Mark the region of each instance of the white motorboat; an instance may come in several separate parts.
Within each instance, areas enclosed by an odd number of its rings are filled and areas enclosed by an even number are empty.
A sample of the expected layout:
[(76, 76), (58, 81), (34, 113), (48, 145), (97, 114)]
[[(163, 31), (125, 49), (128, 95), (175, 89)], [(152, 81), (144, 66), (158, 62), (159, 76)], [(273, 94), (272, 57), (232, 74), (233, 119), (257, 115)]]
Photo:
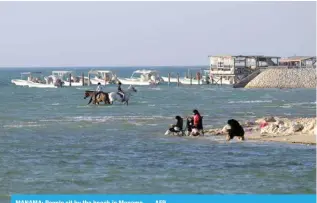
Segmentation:
[[(52, 71), (52, 76), (53, 76), (57, 78), (62, 80), (63, 84), (63, 86), (67, 87), (70, 86), (70, 83), (71, 83), (71, 86), (77, 87), (79, 86), (83, 86), (82, 82), (82, 78), (80, 76), (76, 76), (75, 72), (71, 71)], [(86, 86), (88, 83), (88, 77), (84, 77), (84, 82)], [(71, 76), (71, 78), (68, 77)]]
[[(11, 80), (11, 82), (19, 86), (37, 87), (40, 88), (56, 88), (59, 86), (56, 82), (56, 79), (52, 78), (44, 77), (44, 81), (40, 76), (35, 76), (33, 75), (40, 74), (42, 73), (40, 72), (25, 72), (21, 73), (21, 79), (15, 79)], [(24, 80), (23, 77), (24, 75), (28, 75), (27, 80)]]
[[(101, 83), (102, 85), (115, 84), (117, 80), (117, 76), (111, 71), (107, 70), (92, 70), (87, 73), (90, 75), (90, 76), (90, 83), (94, 85), (98, 85), (96, 84)], [(95, 76), (93, 77), (91, 77), (91, 76)]]
[(163, 80), (159, 75), (158, 71), (154, 70), (137, 70), (135, 71), (134, 71), (130, 78), (118, 78), (118, 79), (122, 84), (127, 85), (157, 85), (164, 81)]
[[(28, 86), (28, 84), (33, 82), (32, 79), (33, 81), (33, 76), (31, 75), (37, 74), (41, 74), (41, 72), (22, 72), (21, 74), (21, 78), (19, 79), (13, 79), (12, 78), (11, 83), (13, 83), (18, 86)], [(25, 80), (24, 77), (27, 76), (27, 77)]]

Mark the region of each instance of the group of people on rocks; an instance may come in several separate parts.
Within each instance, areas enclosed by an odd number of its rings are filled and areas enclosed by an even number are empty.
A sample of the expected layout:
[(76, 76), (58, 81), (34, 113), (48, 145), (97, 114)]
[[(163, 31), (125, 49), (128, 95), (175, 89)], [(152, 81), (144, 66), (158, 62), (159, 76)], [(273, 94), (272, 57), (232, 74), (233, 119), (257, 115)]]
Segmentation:
[[(187, 134), (184, 133), (187, 127), (188, 136), (195, 136), (204, 135), (203, 124), (202, 119), (203, 121), (203, 115), (202, 117), (198, 111), (199, 110), (194, 109), (193, 112), (193, 116), (187, 117), (186, 126), (185, 130), (183, 127), (183, 118), (178, 115), (174, 118), (177, 120), (176, 124), (172, 125), (171, 126), (165, 134), (166, 135), (170, 134), (171, 133), (183, 136)], [(227, 133), (227, 137), (226, 140), (229, 141), (236, 137), (241, 141), (245, 140), (244, 134), (245, 134), (243, 127), (240, 124), (237, 120), (233, 119), (228, 119), (227, 124), (223, 129), (223, 133)]]
[[(187, 117), (186, 122), (186, 126), (189, 136), (195, 136), (202, 135), (204, 134), (203, 129), (203, 125), (202, 120), (203, 118), (198, 111), (199, 110), (194, 109), (193, 112), (193, 116)], [(183, 129), (183, 118), (178, 115), (174, 118), (177, 120), (176, 124), (172, 125), (171, 126), (166, 134), (170, 133), (168, 132), (175, 133), (182, 133), (183, 136), (185, 134), (183, 133), (185, 129)]]

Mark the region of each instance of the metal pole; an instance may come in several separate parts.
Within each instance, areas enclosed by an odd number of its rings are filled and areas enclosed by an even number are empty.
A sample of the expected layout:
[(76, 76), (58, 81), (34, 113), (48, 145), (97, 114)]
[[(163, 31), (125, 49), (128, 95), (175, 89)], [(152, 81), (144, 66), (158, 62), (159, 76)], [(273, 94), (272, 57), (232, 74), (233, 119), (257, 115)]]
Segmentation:
[(69, 85), (71, 88), (71, 74), (69, 74)]
[(84, 75), (84, 73), (82, 73), (82, 86), (85, 86)]

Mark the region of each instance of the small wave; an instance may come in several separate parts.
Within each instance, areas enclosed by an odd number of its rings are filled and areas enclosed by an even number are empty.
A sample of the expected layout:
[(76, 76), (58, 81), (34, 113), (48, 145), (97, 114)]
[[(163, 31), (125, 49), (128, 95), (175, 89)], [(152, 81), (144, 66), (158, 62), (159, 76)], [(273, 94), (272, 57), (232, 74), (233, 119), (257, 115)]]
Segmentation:
[(42, 122), (91, 122), (98, 123), (110, 121), (139, 121), (158, 120), (164, 120), (168, 117), (164, 116), (77, 116), (73, 117), (67, 117), (60, 119), (43, 119), (39, 121)]
[(227, 102), (230, 104), (237, 103), (272, 103), (272, 100), (245, 100), (247, 101), (242, 100), (240, 101), (231, 101)]
[(32, 127), (38, 127), (45, 126), (41, 124), (37, 124), (33, 122), (28, 122), (28, 123), (12, 124), (2, 126), (5, 128), (17, 128)]
[(161, 88), (159, 87), (153, 87), (149, 89), (153, 90), (161, 90)]
[(61, 104), (59, 103), (53, 103), (52, 105), (54, 106), (59, 105)]
[(310, 105), (315, 104), (316, 106), (316, 102), (300, 102), (298, 103), (290, 103), (290, 105), (298, 106), (305, 105)]
[(83, 87), (78, 87), (75, 89), (82, 90), (87, 90), (87, 88)]

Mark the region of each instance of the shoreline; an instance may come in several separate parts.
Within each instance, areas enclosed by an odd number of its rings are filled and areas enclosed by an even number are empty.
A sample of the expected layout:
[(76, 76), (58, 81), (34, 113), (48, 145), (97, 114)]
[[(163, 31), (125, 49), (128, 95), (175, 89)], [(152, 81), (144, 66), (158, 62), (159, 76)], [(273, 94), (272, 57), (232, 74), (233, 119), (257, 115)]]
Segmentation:
[[(293, 144), (299, 144), (316, 145), (316, 117), (310, 118), (295, 118), (291, 119), (287, 118), (269, 117), (261, 118), (254, 121), (240, 122), (241, 126), (244, 128), (245, 134), (245, 140), (250, 140), (264, 142), (279, 142)], [(205, 135), (210, 136), (223, 136), (225, 141), (227, 133), (221, 128), (214, 128), (205, 130)], [(235, 137), (234, 140), (238, 140)]]

